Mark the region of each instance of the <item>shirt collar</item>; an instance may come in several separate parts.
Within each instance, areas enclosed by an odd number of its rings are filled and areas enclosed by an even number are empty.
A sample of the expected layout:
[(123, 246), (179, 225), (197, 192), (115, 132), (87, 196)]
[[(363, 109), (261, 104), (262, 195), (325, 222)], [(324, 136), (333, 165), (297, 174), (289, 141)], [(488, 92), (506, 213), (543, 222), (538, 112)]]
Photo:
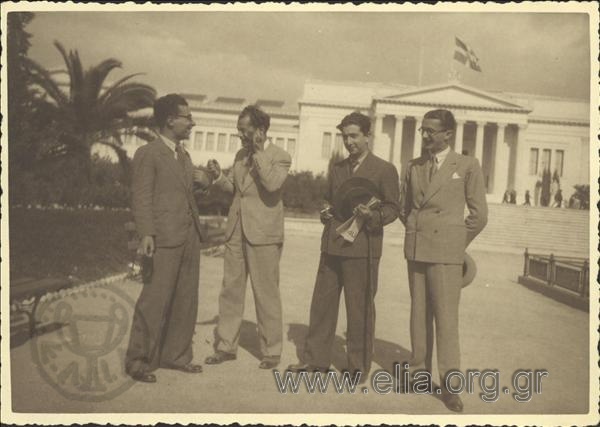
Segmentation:
[[(177, 143), (172, 140), (164, 135), (160, 133), (159, 134), (160, 136), (163, 141), (168, 148), (175, 153), (176, 151), (177, 145), (178, 145), (182, 143)], [(183, 144), (182, 146), (182, 148), (184, 148)]]
[(436, 159), (436, 163), (439, 165), (441, 165), (445, 160), (450, 150), (450, 146), (447, 146), (445, 149), (433, 155), (432, 157)]
[[(367, 156), (369, 152), (369, 151), (367, 148), (355, 161), (355, 168), (356, 168), (361, 165), (364, 160)], [(348, 160), (352, 163), (349, 156)]]

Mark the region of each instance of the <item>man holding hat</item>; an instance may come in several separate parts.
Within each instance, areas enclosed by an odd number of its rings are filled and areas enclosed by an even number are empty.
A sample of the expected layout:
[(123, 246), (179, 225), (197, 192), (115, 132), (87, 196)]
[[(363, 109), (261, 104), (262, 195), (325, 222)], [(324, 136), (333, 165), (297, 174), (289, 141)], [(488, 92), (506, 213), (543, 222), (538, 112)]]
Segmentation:
[[(347, 158), (333, 165), (328, 177), (327, 206), (320, 214), (324, 227), (321, 244), (321, 256), (311, 303), (309, 329), (302, 363), (290, 365), (288, 369), (293, 372), (327, 370), (331, 363), (331, 350), (335, 335), (338, 314), (340, 294), (343, 288), (347, 313), (347, 347), (348, 369), (352, 374), (360, 370), (363, 381), (367, 377), (372, 359), (375, 318), (373, 299), (376, 292), (378, 267), (382, 249), (383, 227), (396, 219), (398, 214), (399, 180), (397, 170), (392, 164), (377, 157), (370, 152), (368, 145), (371, 124), (369, 117), (357, 112), (345, 116), (337, 128), (341, 131), (345, 147), (350, 154)], [(352, 243), (343, 237), (337, 229), (353, 215), (362, 224)], [(366, 206), (373, 197), (380, 201), (374, 206)]]
[[(460, 379), (447, 374), (460, 368), (460, 356), (458, 326), (460, 292), (463, 285), (463, 266), (466, 246), (479, 234), (486, 224), (488, 212), (482, 170), (476, 158), (455, 153), (449, 146), (456, 124), (451, 111), (439, 109), (427, 112), (424, 116), (420, 131), (423, 139), (424, 155), (410, 161), (402, 184), (399, 216), (406, 228), (404, 250), (407, 261), (411, 301), (410, 329), (412, 349), (412, 358), (409, 364), (412, 371), (426, 369), (431, 372), (434, 319), (438, 367), (444, 404), (452, 411), (462, 412), (463, 406), (458, 394), (451, 393), (458, 388), (453, 381)], [(470, 212), (464, 219), (465, 204)]]

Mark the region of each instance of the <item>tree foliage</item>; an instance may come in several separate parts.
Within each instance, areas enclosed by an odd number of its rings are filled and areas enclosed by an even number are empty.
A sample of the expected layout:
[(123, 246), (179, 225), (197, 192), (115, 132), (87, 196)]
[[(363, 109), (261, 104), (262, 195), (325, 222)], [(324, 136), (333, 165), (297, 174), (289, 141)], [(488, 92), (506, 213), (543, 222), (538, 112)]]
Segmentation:
[(321, 208), (326, 190), (327, 180), (322, 174), (315, 176), (309, 171), (294, 172), (289, 174), (283, 186), (283, 202), (285, 207), (290, 210), (303, 213), (311, 213), (318, 212)]
[(8, 132), (10, 203), (15, 205), (55, 203), (73, 205), (89, 203), (90, 187), (94, 185), (94, 163), (98, 162), (92, 158), (92, 146), (97, 143), (110, 147), (119, 158), (122, 169), (114, 168), (117, 173), (115, 185), (127, 184), (129, 180), (129, 160), (122, 146), (121, 134), (134, 132), (138, 135), (139, 126), (147, 126), (150, 118), (130, 113), (152, 106), (156, 93), (151, 86), (130, 81), (136, 74), (126, 76), (111, 85), (106, 84), (107, 78), (112, 71), (121, 67), (121, 62), (115, 59), (108, 59), (85, 70), (76, 51), (67, 51), (59, 42), (54, 43), (64, 61), (69, 81), (67, 90), (56, 80), (55, 75), (28, 57), (30, 35), (25, 28), (34, 18), (34, 13), (12, 12), (7, 14)]
[(77, 50), (67, 52), (60, 42), (54, 42), (63, 59), (69, 79), (69, 89), (66, 93), (51, 73), (32, 59), (25, 57), (25, 62), (31, 79), (49, 98), (53, 107), (58, 130), (55, 143), (45, 154), (46, 160), (61, 158), (74, 158), (79, 166), (75, 173), (82, 180), (87, 172), (89, 178), (92, 145), (101, 144), (109, 147), (116, 153), (123, 168), (127, 173), (129, 164), (126, 152), (122, 147), (121, 132), (135, 125), (135, 120), (128, 113), (152, 106), (157, 92), (148, 85), (128, 81), (139, 74), (127, 75), (108, 87), (105, 82), (109, 74), (114, 70), (123, 66), (117, 59), (109, 58), (85, 71)]

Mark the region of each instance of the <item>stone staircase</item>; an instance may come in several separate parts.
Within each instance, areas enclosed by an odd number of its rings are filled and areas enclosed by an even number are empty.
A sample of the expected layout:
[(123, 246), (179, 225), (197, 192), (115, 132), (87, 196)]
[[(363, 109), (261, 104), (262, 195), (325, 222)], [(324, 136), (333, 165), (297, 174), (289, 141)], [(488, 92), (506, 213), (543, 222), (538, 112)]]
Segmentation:
[(490, 204), (488, 224), (476, 241), (479, 245), (485, 245), (516, 249), (522, 252), (527, 248), (533, 253), (540, 253), (581, 257), (589, 257), (590, 225), (590, 211), (582, 210), (519, 206), (503, 204)]
[[(489, 204), (488, 224), (482, 233), (477, 237), (469, 248), (479, 250), (484, 250), (513, 253), (523, 253), (527, 247), (531, 253), (538, 253), (589, 258), (590, 224), (590, 211), (580, 210), (536, 207), (526, 207), (517, 205), (499, 204)], [(286, 232), (316, 233), (321, 234), (322, 226), (318, 220), (286, 217)], [(403, 245), (404, 228), (398, 220), (386, 227), (385, 239), (388, 243)]]

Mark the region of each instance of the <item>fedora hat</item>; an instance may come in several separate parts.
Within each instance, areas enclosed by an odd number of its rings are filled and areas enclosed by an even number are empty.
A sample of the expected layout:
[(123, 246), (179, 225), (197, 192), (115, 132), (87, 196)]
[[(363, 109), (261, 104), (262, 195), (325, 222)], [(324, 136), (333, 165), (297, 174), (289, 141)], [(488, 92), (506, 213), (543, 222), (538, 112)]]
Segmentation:
[(471, 256), (467, 253), (465, 253), (462, 272), (462, 286), (463, 288), (469, 285), (474, 279), (476, 275), (477, 271), (476, 263)]
[(333, 212), (335, 217), (342, 222), (347, 220), (352, 217), (354, 208), (359, 204), (367, 204), (373, 196), (381, 200), (381, 197), (375, 184), (367, 178), (361, 177), (351, 177), (342, 183), (336, 192), (333, 198)]

